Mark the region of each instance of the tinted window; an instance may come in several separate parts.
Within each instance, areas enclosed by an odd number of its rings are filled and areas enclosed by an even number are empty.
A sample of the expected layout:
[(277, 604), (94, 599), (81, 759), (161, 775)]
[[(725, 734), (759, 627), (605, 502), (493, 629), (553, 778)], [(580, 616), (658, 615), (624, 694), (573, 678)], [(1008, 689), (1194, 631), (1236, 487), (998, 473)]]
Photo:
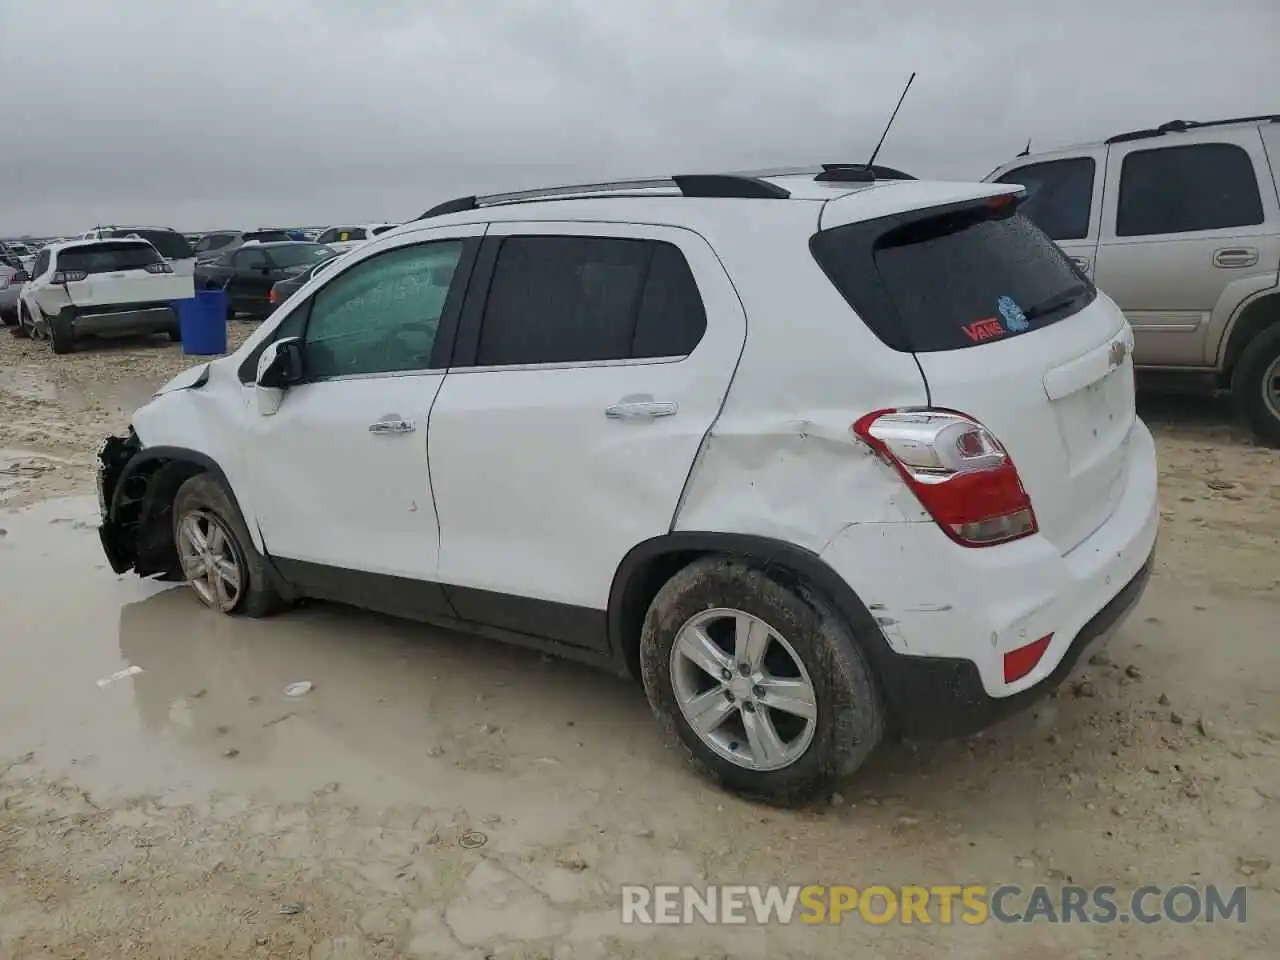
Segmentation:
[[(38, 255), (34, 264), (31, 276), (38, 277), (44, 274), (48, 269), (51, 256), (50, 252), (46, 250), (42, 252)], [(21, 268), (19, 263), (18, 268)]]
[(1120, 185), (1116, 232), (1119, 237), (1191, 232), (1261, 224), (1264, 218), (1254, 167), (1246, 151), (1232, 144), (1200, 144), (1130, 152), (1124, 159)]
[(215, 251), (223, 247), (232, 242), (235, 238), (235, 234), (224, 233), (207, 235), (201, 238), (194, 246), (194, 250), (199, 253)]
[(371, 232), (371, 236), (378, 236), (393, 229), (395, 225), (387, 225), (374, 228)]
[(148, 241), (166, 259), (188, 259), (195, 256), (185, 237), (175, 231), (140, 228), (125, 228), (112, 231), (111, 235), (117, 237), (135, 237)]
[(449, 290), (463, 247), (462, 241), (445, 241), (393, 250), (360, 263), (337, 276), (315, 295), (306, 329), (304, 363), (308, 379), (422, 369), (430, 368), (432, 349)]
[(346, 242), (366, 239), (366, 234), (364, 228), (354, 227), (336, 227), (327, 230), (317, 238), (317, 242), (324, 243)]
[(294, 239), (287, 231), (279, 230), (261, 230), (248, 232), (244, 235), (246, 240), (252, 239), (261, 242), (286, 242)]
[(687, 355), (705, 331), (705, 315), (696, 285), (682, 254), (672, 245), (650, 241), (581, 237), (519, 237), (506, 239), (500, 248), (482, 324), (477, 361), (478, 366), (575, 362)]
[(272, 247), (269, 251), (270, 258), (278, 267), (287, 268), (307, 266), (326, 258), (332, 258), (336, 252), (325, 246), (316, 244), (296, 243), (288, 246)]
[(90, 247), (70, 248), (57, 253), (56, 269), (60, 271), (81, 271), (92, 274), (123, 270), (142, 269), (151, 264), (160, 263), (162, 259), (155, 249), (148, 244), (123, 241), (116, 243), (100, 243)]
[(1093, 158), (1084, 157), (1030, 164), (1004, 174), (996, 182), (1021, 184), (1026, 187), (1027, 197), (1020, 210), (1054, 240), (1085, 239), (1088, 235), (1095, 170)]
[(260, 249), (248, 247), (242, 247), (233, 254), (232, 261), (236, 269), (256, 269), (270, 265), (266, 254)]
[(853, 224), (818, 233), (810, 243), (817, 261), (862, 319), (886, 344), (898, 350), (924, 352), (958, 349), (1039, 329), (1073, 315), (1093, 300), (1097, 293), (1042, 231), (1009, 203), (998, 206), (972, 205), (918, 218), (903, 225), (897, 218)]

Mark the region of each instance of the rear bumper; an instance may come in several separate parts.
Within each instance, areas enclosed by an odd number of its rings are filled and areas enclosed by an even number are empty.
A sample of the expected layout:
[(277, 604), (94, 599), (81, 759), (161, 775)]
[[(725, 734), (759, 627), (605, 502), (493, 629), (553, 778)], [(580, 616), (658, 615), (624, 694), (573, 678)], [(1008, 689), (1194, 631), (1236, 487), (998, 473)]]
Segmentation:
[[(1065, 556), (1039, 535), (994, 548), (968, 549), (952, 544), (932, 522), (849, 527), (824, 550), (822, 557), (864, 599), (878, 623), (890, 653), (877, 667), (885, 695), (900, 727), (914, 735), (950, 735), (972, 730), (1015, 710), (1062, 681), (1087, 647), (1111, 635), (1140, 597), (1150, 573), (1159, 520), (1154, 442), (1142, 421), (1134, 421), (1126, 487), (1117, 508), (1102, 526)], [(1005, 683), (1004, 654), (1050, 635), (1048, 646), (1029, 674)], [(881, 562), (887, 551), (915, 562), (917, 575), (903, 578), (901, 565)]]
[(52, 322), (63, 325), (72, 335), (90, 335), (106, 333), (124, 334), (167, 331), (178, 329), (178, 318), (176, 310), (168, 301), (86, 307), (72, 306), (64, 307)]

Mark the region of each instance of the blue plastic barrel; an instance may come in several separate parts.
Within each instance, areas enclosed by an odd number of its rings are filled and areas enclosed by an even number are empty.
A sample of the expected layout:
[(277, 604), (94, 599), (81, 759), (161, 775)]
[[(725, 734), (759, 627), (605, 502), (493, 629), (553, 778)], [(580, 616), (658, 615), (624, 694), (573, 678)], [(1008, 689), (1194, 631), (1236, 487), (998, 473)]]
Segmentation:
[(198, 290), (194, 298), (177, 302), (183, 354), (198, 356), (221, 355), (227, 353), (227, 325), (228, 297), (224, 290)]

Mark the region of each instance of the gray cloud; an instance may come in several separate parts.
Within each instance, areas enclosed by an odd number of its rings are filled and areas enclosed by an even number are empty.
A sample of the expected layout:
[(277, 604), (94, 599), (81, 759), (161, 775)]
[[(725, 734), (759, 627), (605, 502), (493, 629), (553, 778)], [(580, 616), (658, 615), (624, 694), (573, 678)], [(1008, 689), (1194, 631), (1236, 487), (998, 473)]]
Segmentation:
[(1172, 119), (1237, 115), (1278, 110), (1280, 5), (1271, 0), (1128, 2), (1077, 0), (1072, 4), (928, 0), (892, 4), (822, 0), (562, 0), (303, 0), (176, 2), (172, 0), (0, 0), (0, 234), (79, 230), (99, 221), (170, 223), (184, 228), (404, 218), (454, 194), (584, 179), (860, 159), (869, 151), (908, 73), (920, 73), (881, 158), (923, 176), (978, 178), (1032, 140), (1040, 149)]

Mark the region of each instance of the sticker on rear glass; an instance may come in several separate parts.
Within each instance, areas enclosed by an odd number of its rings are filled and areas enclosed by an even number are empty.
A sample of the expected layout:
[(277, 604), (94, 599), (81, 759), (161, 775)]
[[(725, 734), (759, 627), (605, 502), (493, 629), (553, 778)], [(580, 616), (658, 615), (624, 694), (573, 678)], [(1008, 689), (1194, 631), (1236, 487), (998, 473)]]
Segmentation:
[(1031, 324), (1016, 301), (1007, 296), (1001, 296), (997, 303), (997, 309), (1003, 319), (1005, 327), (1012, 333), (1018, 333), (1027, 329)]
[(975, 321), (961, 328), (970, 341), (975, 343), (990, 339), (1005, 336), (1006, 330), (994, 316)]

